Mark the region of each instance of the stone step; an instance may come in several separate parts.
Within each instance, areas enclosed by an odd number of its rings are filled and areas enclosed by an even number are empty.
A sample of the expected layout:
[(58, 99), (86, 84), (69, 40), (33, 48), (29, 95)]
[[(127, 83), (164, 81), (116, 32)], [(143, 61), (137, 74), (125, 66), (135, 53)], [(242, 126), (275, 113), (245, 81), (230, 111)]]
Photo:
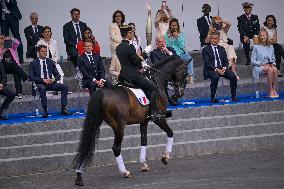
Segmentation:
[[(6, 113), (11, 114), (19, 113), (34, 112), (37, 107), (41, 112), (42, 110), (40, 101), (39, 96), (34, 97), (30, 96), (27, 96), (22, 99), (15, 99), (10, 105), (6, 112)], [(205, 80), (207, 81), (198, 82), (194, 84), (188, 85), (185, 90), (183, 99), (210, 98), (210, 80)], [(251, 94), (255, 94), (255, 91), (259, 91), (261, 93), (267, 91), (267, 85), (265, 79), (261, 82), (256, 80), (254, 84), (251, 79), (242, 79), (238, 81), (237, 95)], [(89, 98), (89, 93), (86, 91), (82, 92), (75, 92), (72, 94), (68, 95), (68, 107), (71, 109), (83, 109), (87, 105)], [(217, 91), (217, 96), (231, 96), (229, 82), (225, 79), (220, 79), (219, 84)], [(57, 96), (51, 95), (48, 96), (48, 111), (60, 111), (60, 95)], [(284, 78), (280, 78), (278, 83), (279, 85), (279, 91), (284, 91)], [(0, 99), (4, 97), (0, 97)]]
[[(197, 118), (172, 120), (168, 121), (169, 126), (175, 131), (210, 128), (219, 127), (228, 125), (232, 126), (237, 125), (244, 125), (256, 123), (262, 123), (279, 122), (284, 121), (284, 111), (273, 111), (269, 112), (253, 113), (244, 114), (240, 114), (223, 116), (214, 116)], [(78, 128), (76, 129), (67, 129), (54, 131), (40, 132), (29, 133), (12, 135), (8, 135), (0, 136), (0, 147), (5, 147), (26, 146), (57, 142), (61, 143), (65, 141), (79, 140), (80, 134), (80, 129)], [(126, 142), (127, 145), (132, 145), (131, 138), (133, 138), (128, 136), (134, 136), (140, 139), (139, 129), (138, 125), (132, 125), (126, 127), (125, 134), (125, 138), (130, 138), (129, 142)], [(103, 144), (102, 146), (111, 146), (113, 139), (113, 133), (110, 127), (103, 127), (101, 131), (101, 137), (106, 139), (102, 141), (107, 142), (107, 145)], [(162, 132), (160, 128), (151, 123), (148, 128), (148, 135), (154, 134), (161, 135)], [(45, 124), (44, 122), (41, 124)]]
[[(284, 118), (283, 101), (275, 101), (271, 102), (259, 102), (247, 104), (234, 104), (230, 105), (206, 107), (182, 109), (173, 110), (173, 119), (169, 121), (169, 125), (174, 131), (174, 141), (173, 156), (180, 156), (213, 153), (270, 148), (274, 148), (283, 147), (284, 139)], [(9, 125), (0, 125), (0, 131), (1, 135), (0, 140), (0, 144), (7, 144), (0, 147), (0, 166), (3, 171), (0, 171), (0, 177), (67, 169), (71, 168), (71, 164), (78, 141), (83, 118), (71, 119)], [(111, 128), (103, 124), (101, 131), (101, 136), (95, 158), (94, 164), (99, 165), (114, 163), (113, 154), (111, 148), (113, 141), (113, 136)], [(122, 153), (125, 161), (134, 161), (139, 159), (140, 142), (139, 125), (126, 126), (125, 138)], [(165, 134), (156, 126), (150, 124), (148, 128), (148, 159), (152, 159), (159, 158), (164, 151), (166, 138)]]
[[(284, 106), (284, 100), (274, 101), (259, 102), (240, 104), (233, 104), (208, 106), (187, 108), (178, 109), (174, 109), (174, 106), (172, 111), (173, 117), (167, 119), (170, 120), (181, 119), (185, 119), (196, 118), (194, 119), (223, 115), (223, 116), (230, 115), (245, 114), (254, 113), (258, 113), (261, 109), (261, 112), (282, 111)], [(78, 119), (77, 117), (72, 119), (63, 119), (51, 120), (47, 121), (39, 119), (35, 122), (19, 123), (13, 124), (9, 124), (5, 125), (5, 124), (0, 125), (0, 130), (1, 136), (10, 135), (23, 134), (28, 133), (43, 132), (61, 130), (76, 129), (80, 128), (83, 124), (83, 118)], [(102, 124), (105, 125), (105, 123)]]
[[(237, 92), (237, 97), (238, 95), (251, 94), (255, 94), (256, 91), (259, 91), (261, 93), (267, 93), (268, 89), (268, 86), (265, 78), (261, 80), (258, 80), (254, 81), (251, 79), (242, 79), (238, 81)], [(187, 86), (187, 87), (184, 93), (183, 99), (209, 98), (210, 96), (210, 81), (209, 79), (207, 80), (202, 82), (198, 82)], [(227, 96), (231, 96), (230, 87), (229, 81), (223, 78), (222, 77), (219, 81), (219, 82), (216, 95), (222, 97)], [(278, 82), (278, 89), (280, 92), (284, 91), (284, 78), (280, 78)]]
[[(280, 133), (275, 133), (258, 135), (253, 135), (224, 138), (219, 138), (204, 140), (181, 142), (175, 142), (173, 146), (173, 151), (171, 156), (189, 156), (213, 153), (232, 152), (248, 150), (264, 149), (279, 148), (284, 146), (283, 142), (284, 140), (284, 133)], [(0, 161), (0, 165), (2, 170), (0, 173), (0, 177), (3, 177), (19, 175), (23, 175), (42, 172), (57, 171), (72, 168), (72, 161), (74, 157), (74, 153), (63, 153), (58, 154), (44, 155), (39, 156), (16, 158), (8, 159), (4, 161)], [(111, 149), (96, 151), (93, 165), (103, 165), (113, 163), (115, 163), (114, 157)], [(140, 146), (134, 147), (122, 148), (122, 154), (125, 162), (138, 161), (139, 159)], [(165, 149), (165, 143), (152, 145), (148, 145), (147, 158), (149, 160), (160, 158)]]
[[(191, 141), (207, 140), (211, 139), (224, 138), (257, 135), (269, 134), (278, 132), (280, 133), (284, 132), (284, 120), (279, 122), (257, 123), (242, 125), (233, 125), (218, 127), (209, 127), (189, 129), (184, 130), (181, 128), (174, 130), (174, 139), (176, 143)], [(55, 154), (74, 153), (78, 144), (78, 138), (80, 133), (78, 132), (76, 137), (70, 139), (66, 138), (66, 141), (57, 142), (52, 142), (40, 144), (22, 145), (18, 146), (0, 147), (0, 162), (11, 158), (16, 158), (36, 156)], [(140, 144), (140, 135), (137, 129), (137, 133), (130, 134), (126, 134), (122, 145), (124, 148), (136, 146), (137, 148)], [(152, 145), (161, 144), (166, 141), (166, 134), (163, 132), (155, 133), (157, 132), (148, 132), (148, 145)], [(111, 149), (113, 142), (113, 134), (111, 137), (107, 137), (101, 136), (100, 137), (97, 149), (99, 151)], [(187, 122), (181, 121), (182, 124), (191, 124)]]

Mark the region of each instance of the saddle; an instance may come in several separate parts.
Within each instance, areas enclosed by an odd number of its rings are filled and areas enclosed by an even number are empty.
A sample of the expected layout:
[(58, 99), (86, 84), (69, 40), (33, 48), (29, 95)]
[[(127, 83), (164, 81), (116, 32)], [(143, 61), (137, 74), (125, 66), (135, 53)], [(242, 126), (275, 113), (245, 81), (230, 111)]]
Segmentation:
[(129, 88), (140, 89), (140, 87), (136, 85), (128, 78), (124, 76), (120, 75), (119, 74), (118, 81), (117, 85), (124, 86)]

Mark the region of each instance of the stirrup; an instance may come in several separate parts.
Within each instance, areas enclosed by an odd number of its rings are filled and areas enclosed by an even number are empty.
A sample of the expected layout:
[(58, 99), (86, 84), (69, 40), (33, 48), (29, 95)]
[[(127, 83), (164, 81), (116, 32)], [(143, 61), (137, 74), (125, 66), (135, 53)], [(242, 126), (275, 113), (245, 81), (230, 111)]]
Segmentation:
[(150, 168), (146, 162), (142, 163), (142, 166), (141, 171), (144, 172), (150, 171)]

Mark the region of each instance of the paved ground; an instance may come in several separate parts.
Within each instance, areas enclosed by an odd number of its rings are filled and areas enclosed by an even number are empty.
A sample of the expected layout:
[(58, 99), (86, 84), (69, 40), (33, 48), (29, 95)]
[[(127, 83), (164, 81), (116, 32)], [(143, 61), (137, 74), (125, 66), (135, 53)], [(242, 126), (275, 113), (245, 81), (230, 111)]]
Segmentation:
[[(178, 158), (172, 158), (167, 166), (161, 164), (160, 160), (150, 161), (149, 163), (152, 169), (150, 172), (142, 173), (139, 170), (141, 166), (137, 163), (130, 163), (125, 166), (132, 172), (133, 178), (126, 179), (119, 175), (115, 165), (100, 167), (89, 168), (84, 175), (85, 186), (80, 188), (87, 189), (91, 188), (112, 189), (116, 188), (121, 189), (174, 189), (246, 189), (284, 189), (284, 149), (276, 150), (264, 150), (258, 151), (208, 155), (192, 157)], [(74, 171), (66, 171), (49, 173), (9, 178), (0, 178), (0, 188), (16, 188), (63, 189), (79, 188), (80, 187), (74, 186)]]

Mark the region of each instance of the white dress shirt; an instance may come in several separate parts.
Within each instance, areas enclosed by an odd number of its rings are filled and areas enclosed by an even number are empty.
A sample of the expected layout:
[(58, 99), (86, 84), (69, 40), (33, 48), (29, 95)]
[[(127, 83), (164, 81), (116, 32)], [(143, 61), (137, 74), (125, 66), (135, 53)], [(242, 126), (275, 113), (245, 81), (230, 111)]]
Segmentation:
[[(222, 63), (220, 59), (220, 57), (217, 46), (212, 45), (211, 43), (211, 45), (215, 58), (215, 67), (218, 68), (217, 57), (218, 54), (219, 61), (222, 66)], [(215, 53), (215, 47), (216, 47), (217, 56)]]

